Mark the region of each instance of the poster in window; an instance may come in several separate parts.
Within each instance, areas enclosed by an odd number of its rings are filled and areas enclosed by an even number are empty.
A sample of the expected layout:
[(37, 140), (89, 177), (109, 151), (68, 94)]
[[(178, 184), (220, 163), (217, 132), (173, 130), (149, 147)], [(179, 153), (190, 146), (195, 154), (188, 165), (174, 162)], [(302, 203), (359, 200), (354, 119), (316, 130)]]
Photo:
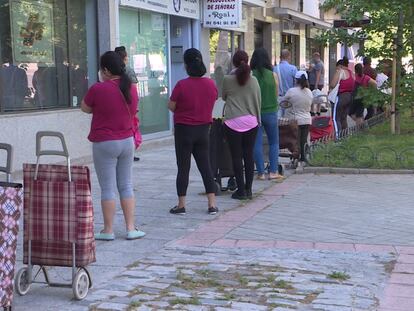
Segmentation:
[(53, 25), (53, 21), (52, 4), (35, 1), (19, 1), (11, 1), (10, 14), (12, 29), (12, 45), (14, 62), (20, 63), (24, 62), (29, 63), (54, 63)]

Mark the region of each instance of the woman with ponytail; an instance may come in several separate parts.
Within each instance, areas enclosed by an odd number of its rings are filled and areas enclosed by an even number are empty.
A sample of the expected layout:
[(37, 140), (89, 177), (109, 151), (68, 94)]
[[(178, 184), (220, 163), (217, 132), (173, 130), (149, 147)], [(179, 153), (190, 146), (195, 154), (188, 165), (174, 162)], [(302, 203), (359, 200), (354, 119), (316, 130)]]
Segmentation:
[(233, 75), (225, 76), (223, 83), (223, 88), (222, 97), (225, 102), (224, 113), (224, 117), (225, 131), (231, 151), (233, 168), (237, 183), (238, 189), (232, 194), (232, 198), (241, 200), (249, 198), (252, 199), (252, 186), (254, 174), (254, 167), (253, 150), (257, 132), (260, 122), (260, 113), (261, 99), (260, 88), (256, 78), (251, 76), (251, 69), (248, 63), (248, 56), (246, 52), (238, 50), (233, 57), (233, 64), (236, 69), (232, 71)]
[(118, 191), (126, 224), (126, 239), (132, 240), (142, 237), (146, 234), (135, 227), (135, 200), (132, 183), (132, 164), (134, 151), (133, 130), (133, 118), (137, 111), (138, 100), (137, 87), (131, 87), (131, 81), (125, 70), (125, 64), (120, 56), (115, 51), (108, 51), (100, 57), (100, 77), (101, 83), (94, 84), (89, 90), (82, 102), (81, 107), (82, 111), (92, 114), (91, 130), (88, 138), (93, 144), (93, 156), (94, 164), (101, 190), (101, 202), (104, 219), (104, 229), (95, 235), (96, 240), (114, 241), (113, 220), (116, 209), (116, 190)]
[(278, 107), (277, 103), (278, 93), (277, 77), (275, 73), (273, 73), (273, 68), (267, 51), (263, 48), (259, 48), (254, 51), (251, 62), (251, 67), (253, 71), (253, 75), (257, 78), (260, 86), (262, 100), (261, 113), (262, 126), (259, 128), (254, 149), (254, 156), (259, 180), (265, 180), (265, 172), (263, 150), (263, 131), (265, 131), (268, 139), (269, 147), (269, 180), (278, 180), (283, 179), (283, 176), (278, 173), (279, 155), (279, 135), (277, 111)]

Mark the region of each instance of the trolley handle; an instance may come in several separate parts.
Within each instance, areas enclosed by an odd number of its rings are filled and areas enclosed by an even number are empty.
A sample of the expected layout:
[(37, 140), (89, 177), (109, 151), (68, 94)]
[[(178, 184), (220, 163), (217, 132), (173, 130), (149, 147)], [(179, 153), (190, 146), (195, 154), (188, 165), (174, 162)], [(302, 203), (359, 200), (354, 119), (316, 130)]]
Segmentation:
[[(38, 170), (41, 156), (47, 156), (45, 155), (54, 156), (60, 156), (65, 157), (67, 161), (68, 171), (69, 182), (73, 181), (72, 180), (71, 175), (70, 158), (66, 143), (63, 134), (59, 132), (49, 131), (39, 131), (36, 135), (36, 155), (37, 159), (34, 180), (37, 180), (38, 174)], [(59, 138), (62, 146), (62, 150), (42, 150), (41, 141), (42, 143), (42, 138), (46, 137)]]
[(11, 181), (12, 161), (13, 153), (13, 149), (11, 145), (9, 144), (4, 143), (0, 143), (0, 150), (5, 150), (6, 152), (6, 165), (4, 166), (0, 166), (0, 172), (2, 172), (6, 174), (7, 182), (9, 182)]

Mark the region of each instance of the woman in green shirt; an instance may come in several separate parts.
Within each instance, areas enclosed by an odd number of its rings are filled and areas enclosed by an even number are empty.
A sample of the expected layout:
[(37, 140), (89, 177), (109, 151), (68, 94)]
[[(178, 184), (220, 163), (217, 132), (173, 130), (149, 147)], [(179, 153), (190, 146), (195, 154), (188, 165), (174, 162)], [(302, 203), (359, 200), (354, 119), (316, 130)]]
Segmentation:
[(258, 174), (258, 180), (265, 180), (265, 174), (263, 150), (263, 130), (265, 131), (268, 139), (269, 147), (269, 160), (270, 164), (269, 171), (269, 179), (282, 179), (283, 177), (278, 172), (279, 146), (279, 134), (277, 113), (278, 107), (277, 103), (278, 93), (277, 76), (273, 72), (273, 68), (267, 51), (263, 48), (259, 48), (254, 51), (251, 61), (251, 67), (253, 71), (253, 75), (257, 78), (261, 91), (261, 125), (259, 128), (256, 138), (254, 150), (254, 157)]

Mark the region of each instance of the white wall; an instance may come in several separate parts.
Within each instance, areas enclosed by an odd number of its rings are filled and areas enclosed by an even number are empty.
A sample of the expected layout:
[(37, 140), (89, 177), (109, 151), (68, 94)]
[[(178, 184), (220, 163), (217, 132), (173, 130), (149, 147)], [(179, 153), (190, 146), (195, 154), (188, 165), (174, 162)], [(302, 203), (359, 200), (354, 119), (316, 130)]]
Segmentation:
[(303, 2), (303, 13), (312, 16), (316, 18), (320, 18), (319, 3), (319, 1), (317, 0), (306, 0), (304, 1)]
[[(86, 157), (91, 157), (92, 152), (91, 145), (87, 139), (90, 127), (90, 116), (81, 112), (78, 108), (73, 110), (48, 111), (10, 115), (1, 115), (0, 118), (1, 129), (0, 134), (0, 142), (12, 144), (14, 150), (13, 165), (13, 171), (22, 171), (22, 163), (35, 162), (36, 158), (35, 156), (36, 134), (39, 131), (59, 131), (64, 134), (69, 153), (72, 159), (78, 159)], [(55, 157), (51, 158), (45, 157), (43, 163), (61, 162), (64, 158)], [(45, 140), (45, 145), (48, 149), (58, 147), (54, 140)]]
[[(281, 0), (280, 3), (280, 7), (282, 8), (286, 8), (291, 9), (297, 11), (298, 11), (299, 7), (299, 0)], [(314, 1), (312, 0), (305, 0), (305, 2), (310, 1)]]

